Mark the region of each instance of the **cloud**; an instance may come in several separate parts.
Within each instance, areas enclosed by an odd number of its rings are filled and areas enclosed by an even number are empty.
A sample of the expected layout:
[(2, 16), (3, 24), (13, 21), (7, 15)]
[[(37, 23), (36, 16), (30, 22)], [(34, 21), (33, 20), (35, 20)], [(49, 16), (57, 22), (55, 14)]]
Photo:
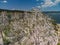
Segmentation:
[(44, 2), (44, 3), (36, 7), (40, 8), (38, 7), (40, 7), (44, 8), (42, 7), (49, 7), (57, 5), (59, 2), (60, 4), (60, 0), (54, 0), (54, 3), (53, 0), (43, 0)]
[(38, 2), (40, 0), (35, 0)]
[(36, 6), (39, 8), (41, 8), (41, 6)]
[(3, 3), (7, 3), (7, 0), (4, 0)]
[(4, 1), (0, 1), (2, 3), (7, 3), (7, 0), (2, 0)]
[(45, 3), (41, 6), (43, 7), (47, 7), (50, 6), (48, 7), (55, 5), (54, 2), (53, 2), (50, 0), (45, 0)]
[(55, 4), (60, 3), (60, 0), (56, 0), (55, 3), (57, 3)]

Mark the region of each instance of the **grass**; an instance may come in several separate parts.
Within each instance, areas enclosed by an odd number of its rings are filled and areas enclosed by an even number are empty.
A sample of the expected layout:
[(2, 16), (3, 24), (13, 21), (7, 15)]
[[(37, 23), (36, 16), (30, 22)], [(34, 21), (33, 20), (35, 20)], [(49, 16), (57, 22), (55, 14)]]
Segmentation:
[(60, 45), (60, 43), (56, 44), (59, 45)]

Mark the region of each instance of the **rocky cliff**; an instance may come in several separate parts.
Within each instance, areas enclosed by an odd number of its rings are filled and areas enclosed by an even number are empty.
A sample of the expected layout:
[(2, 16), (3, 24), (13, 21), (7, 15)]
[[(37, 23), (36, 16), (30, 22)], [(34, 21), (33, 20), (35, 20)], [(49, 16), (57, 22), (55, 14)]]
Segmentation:
[[(57, 27), (53, 20), (47, 16), (43, 15), (39, 10), (35, 10), (31, 12), (13, 12), (13, 13), (6, 11), (5, 13), (5, 11), (1, 13), (0, 18), (1, 16), (0, 23), (1, 26), (0, 27), (2, 30), (1, 32), (3, 32), (3, 37), (2, 37), (5, 45), (57, 45), (58, 41), (57, 28)], [(7, 44), (7, 42), (8, 42), (8, 43)]]

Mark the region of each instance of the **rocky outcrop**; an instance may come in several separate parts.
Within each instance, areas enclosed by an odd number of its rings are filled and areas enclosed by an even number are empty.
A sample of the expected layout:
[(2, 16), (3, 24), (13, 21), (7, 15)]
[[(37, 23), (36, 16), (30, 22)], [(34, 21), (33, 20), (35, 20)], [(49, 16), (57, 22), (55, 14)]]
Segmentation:
[[(17, 12), (19, 13), (13, 12), (15, 14), (11, 15), (11, 13), (8, 13), (8, 15), (4, 15), (3, 19), (4, 17), (5, 19), (3, 21), (4, 26), (4, 30), (3, 31), (6, 37), (6, 39), (10, 41), (9, 45), (57, 45), (58, 41), (58, 36), (56, 32), (57, 30), (56, 25), (53, 21), (52, 19), (47, 16), (43, 15), (39, 10), (35, 10), (33, 11), (28, 13), (28, 12), (21, 13)], [(6, 25), (5, 23), (6, 21)], [(9, 16), (9, 14), (10, 14), (10, 15)], [(8, 32), (9, 32), (9, 33), (8, 34)]]
[(60, 24), (57, 24), (59, 28), (58, 29), (58, 37), (59, 41), (58, 39), (59, 43), (60, 43)]

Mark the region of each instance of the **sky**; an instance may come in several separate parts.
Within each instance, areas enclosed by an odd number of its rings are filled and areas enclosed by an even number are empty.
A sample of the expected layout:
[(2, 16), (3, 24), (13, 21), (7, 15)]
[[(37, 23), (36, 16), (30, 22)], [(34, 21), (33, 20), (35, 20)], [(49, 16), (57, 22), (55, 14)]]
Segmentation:
[(33, 8), (38, 8), (43, 11), (60, 11), (60, 0), (0, 0), (0, 9), (10, 9), (15, 10), (13, 9), (20, 10), (31, 10)]

